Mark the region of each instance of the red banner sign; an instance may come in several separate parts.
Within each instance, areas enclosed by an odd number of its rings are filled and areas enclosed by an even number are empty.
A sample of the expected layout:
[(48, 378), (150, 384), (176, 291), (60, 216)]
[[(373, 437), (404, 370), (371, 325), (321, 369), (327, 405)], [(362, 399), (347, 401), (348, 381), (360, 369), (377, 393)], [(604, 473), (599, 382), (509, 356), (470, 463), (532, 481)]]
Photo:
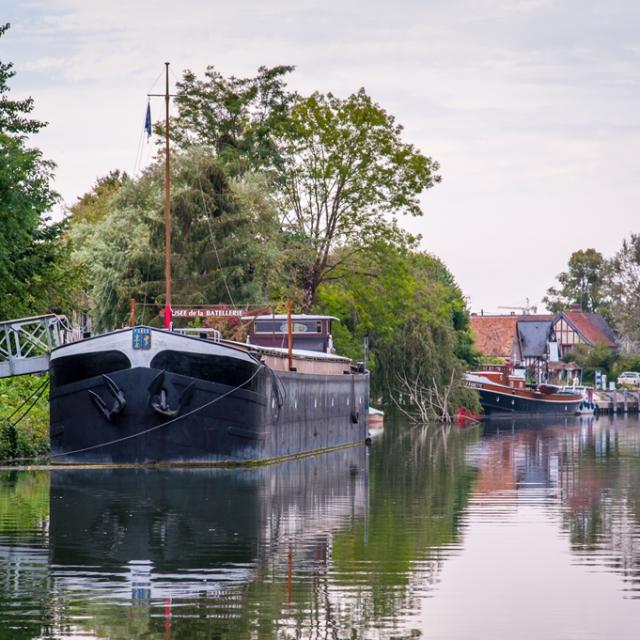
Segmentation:
[(223, 308), (187, 308), (173, 307), (173, 318), (239, 318), (245, 315), (249, 315), (249, 312), (245, 309)]

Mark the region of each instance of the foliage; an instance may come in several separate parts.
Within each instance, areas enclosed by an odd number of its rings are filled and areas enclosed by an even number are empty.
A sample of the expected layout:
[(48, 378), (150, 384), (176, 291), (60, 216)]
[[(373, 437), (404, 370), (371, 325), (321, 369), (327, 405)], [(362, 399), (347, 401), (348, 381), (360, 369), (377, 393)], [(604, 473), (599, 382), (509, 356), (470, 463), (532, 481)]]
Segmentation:
[(583, 370), (583, 382), (593, 384), (595, 377), (595, 370), (600, 369), (609, 376), (610, 375), (617, 357), (616, 353), (606, 343), (596, 343), (592, 348), (584, 344), (579, 344), (563, 359), (576, 362)]
[[(58, 305), (66, 305), (69, 301), (69, 292), (78, 274), (67, 268), (68, 248), (60, 241), (64, 227), (63, 223), (53, 224), (46, 214), (58, 198), (51, 186), (55, 164), (43, 158), (40, 149), (28, 147), (27, 138), (44, 127), (45, 123), (29, 118), (34, 106), (32, 98), (13, 100), (9, 98), (8, 82), (15, 74), (12, 64), (0, 61), (0, 319), (44, 312)], [(0, 38), (7, 30), (9, 25), (0, 26)]]
[(617, 378), (620, 374), (626, 371), (635, 371), (640, 372), (640, 353), (636, 353), (634, 354), (619, 354), (609, 371), (611, 381)]
[(606, 271), (606, 261), (601, 253), (592, 248), (584, 250), (579, 250), (572, 253), (569, 259), (567, 271), (560, 273), (557, 277), (560, 287), (552, 287), (548, 289), (543, 301), (552, 312), (559, 312), (574, 304), (578, 304), (583, 311), (592, 312), (598, 312), (606, 315), (606, 307), (603, 292), (603, 287)]
[[(277, 222), (275, 206), (260, 175), (246, 174), (235, 180), (228, 179), (219, 163), (202, 148), (194, 147), (174, 157), (171, 204), (172, 218), (172, 279), (174, 286), (173, 305), (195, 305), (221, 301), (245, 304), (260, 303), (268, 294), (269, 285), (277, 283), (282, 257), (277, 245)], [(161, 322), (157, 312), (164, 303), (164, 178), (161, 163), (151, 166), (138, 180), (125, 182), (110, 200), (108, 214), (92, 224), (92, 213), (73, 226), (72, 237), (77, 248), (75, 256), (89, 273), (96, 326), (100, 329), (115, 328), (128, 321), (130, 298), (140, 303), (141, 313), (137, 320), (155, 324)]]
[[(342, 100), (330, 94), (315, 93), (309, 97), (298, 99), (291, 111), (289, 125), (282, 130), (279, 142), (284, 163), (279, 181), (281, 210), (284, 229), (300, 242), (304, 249), (305, 260), (299, 260), (297, 279), (305, 293), (303, 304), (307, 310), (314, 304), (317, 288), (329, 274), (343, 264), (357, 251), (361, 251), (373, 243), (383, 240), (401, 242), (405, 239), (395, 225), (387, 222), (387, 217), (399, 214), (422, 215), (417, 195), (439, 181), (438, 164), (401, 140), (402, 127), (362, 90)], [(338, 248), (350, 250), (341, 252), (341, 261), (334, 260)]]
[[(0, 379), (0, 460), (18, 457), (31, 457), (47, 453), (49, 448), (49, 422), (48, 395), (45, 388), (33, 407), (29, 409), (31, 402), (29, 398), (33, 395), (34, 400), (38, 395), (38, 391), (46, 381), (46, 376), (38, 375), (27, 375), (19, 377)], [(27, 410), (26, 416), (18, 421), (19, 417)]]
[[(295, 96), (286, 89), (284, 76), (294, 70), (292, 66), (260, 67), (256, 76), (252, 78), (223, 77), (213, 66), (208, 66), (201, 81), (191, 70), (185, 70), (182, 81), (178, 82), (176, 102), (179, 114), (171, 121), (171, 136), (180, 148), (186, 149), (194, 145), (208, 147), (230, 175), (236, 176), (248, 171), (265, 170), (277, 167), (281, 161), (274, 134), (288, 119), (289, 108)], [(164, 128), (159, 124), (157, 131), (162, 134)]]
[[(345, 319), (345, 324), (334, 329), (334, 342), (338, 351), (361, 360), (364, 335), (368, 337), (371, 354), (368, 367), (372, 370), (372, 393), (387, 402), (397, 400), (404, 380), (430, 388), (442, 389), (454, 380), (456, 389), (451, 398), (450, 411), (462, 405), (478, 409), (476, 395), (460, 386), (463, 369), (475, 364), (477, 355), (473, 349), (468, 314), (463, 296), (449, 272), (441, 261), (430, 255), (379, 243), (368, 254), (359, 256), (336, 280), (322, 285), (319, 290), (317, 310)], [(402, 405), (409, 406), (408, 398), (403, 398)]]
[(605, 287), (610, 300), (611, 316), (622, 343), (623, 348), (626, 352), (635, 353), (640, 352), (640, 234), (632, 234), (628, 240), (624, 239), (621, 248), (609, 262), (609, 267)]
[(114, 196), (128, 180), (127, 174), (118, 170), (114, 170), (104, 176), (97, 179), (90, 191), (79, 197), (77, 202), (70, 208), (71, 220), (71, 224), (76, 224), (86, 222), (94, 224), (100, 222), (108, 213)]
[[(280, 221), (285, 235), (283, 248), (289, 255), (290, 272), (287, 287), (302, 292), (300, 302), (305, 310), (314, 304), (317, 287), (339, 265), (332, 260), (339, 248), (347, 246), (357, 252), (378, 240), (404, 242), (404, 236), (389, 219), (401, 214), (422, 215), (417, 195), (439, 181), (438, 164), (401, 139), (402, 127), (362, 90), (342, 100), (329, 93), (301, 97), (287, 89), (284, 77), (294, 69), (289, 66), (272, 67), (260, 67), (255, 78), (224, 77), (213, 67), (208, 67), (202, 80), (187, 70), (178, 86), (178, 114), (171, 122), (171, 136), (180, 148), (187, 149), (194, 145), (204, 146), (216, 157), (227, 174), (233, 176), (256, 170), (265, 172), (278, 195)], [(350, 257), (342, 251), (342, 260)]]

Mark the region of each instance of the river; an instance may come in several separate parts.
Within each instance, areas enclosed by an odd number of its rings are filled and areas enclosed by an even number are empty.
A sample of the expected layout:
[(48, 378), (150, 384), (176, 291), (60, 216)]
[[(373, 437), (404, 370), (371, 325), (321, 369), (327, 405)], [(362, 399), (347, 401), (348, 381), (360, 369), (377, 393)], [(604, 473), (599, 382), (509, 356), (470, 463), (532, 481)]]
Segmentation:
[(0, 473), (0, 638), (222, 639), (251, 638), (431, 638), (444, 639), (637, 638), (640, 615), (640, 422), (636, 416), (592, 419), (575, 418), (543, 422), (495, 422), (467, 429), (421, 428), (391, 423), (373, 444), (264, 467), (226, 469), (13, 471)]

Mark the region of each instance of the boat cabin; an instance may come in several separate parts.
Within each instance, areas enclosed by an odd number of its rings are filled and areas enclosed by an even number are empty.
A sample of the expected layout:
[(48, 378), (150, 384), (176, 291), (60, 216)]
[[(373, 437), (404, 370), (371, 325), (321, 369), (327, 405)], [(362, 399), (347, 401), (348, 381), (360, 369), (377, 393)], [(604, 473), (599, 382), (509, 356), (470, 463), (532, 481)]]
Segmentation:
[[(338, 319), (332, 316), (299, 314), (292, 314), (292, 327), (293, 349), (329, 353), (333, 353), (333, 342), (331, 332), (331, 322)], [(274, 315), (244, 316), (242, 320), (249, 323), (249, 331), (246, 343), (258, 346), (273, 348), (288, 348), (288, 316), (284, 314), (272, 314)]]

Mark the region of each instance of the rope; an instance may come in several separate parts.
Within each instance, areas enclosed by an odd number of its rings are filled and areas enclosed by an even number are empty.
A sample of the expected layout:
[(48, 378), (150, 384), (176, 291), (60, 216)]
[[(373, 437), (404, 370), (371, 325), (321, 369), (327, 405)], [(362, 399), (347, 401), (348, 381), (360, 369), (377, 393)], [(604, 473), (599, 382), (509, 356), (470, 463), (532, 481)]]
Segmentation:
[(260, 364), (249, 378), (244, 382), (214, 399), (186, 413), (160, 424), (142, 431), (120, 438), (83, 448), (58, 454), (50, 455), (49, 458), (51, 459), (63, 456), (67, 456), (88, 451), (118, 443), (147, 434), (169, 425), (198, 412), (207, 407), (212, 405), (230, 395), (250, 383), (265, 366), (264, 364)]
[(0, 464), (11, 464), (44, 461), (63, 456), (71, 455), (88, 451), (107, 446), (141, 436), (167, 426), (200, 411), (234, 393), (251, 382), (265, 366), (262, 362), (250, 377), (244, 382), (214, 399), (186, 413), (160, 424), (145, 430), (117, 439), (101, 443), (80, 449), (58, 454), (18, 458), (12, 458), (0, 460)]
[(13, 416), (17, 414), (36, 394), (40, 394), (36, 400), (40, 397), (41, 393), (48, 383), (49, 381), (47, 377), (42, 384), (17, 408), (7, 417), (2, 419), (12, 426), (16, 426), (25, 416), (31, 409), (35, 402), (28, 408), (26, 413), (21, 416), (15, 423), (11, 424), (11, 420)]

